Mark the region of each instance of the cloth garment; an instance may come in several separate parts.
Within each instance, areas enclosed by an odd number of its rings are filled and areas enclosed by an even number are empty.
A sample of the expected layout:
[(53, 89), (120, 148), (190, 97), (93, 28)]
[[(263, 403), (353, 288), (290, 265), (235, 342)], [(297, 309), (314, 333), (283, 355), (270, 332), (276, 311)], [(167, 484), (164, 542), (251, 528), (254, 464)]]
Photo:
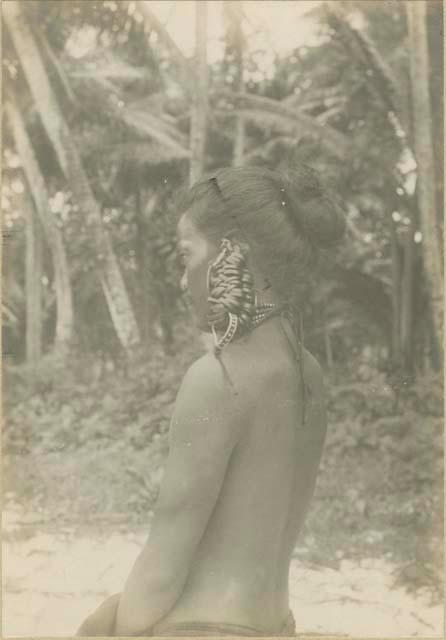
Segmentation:
[(154, 633), (146, 633), (141, 635), (149, 635), (159, 637), (171, 636), (176, 637), (208, 637), (231, 636), (266, 637), (276, 636), (285, 637), (295, 637), (296, 633), (294, 616), (290, 609), (287, 619), (286, 619), (279, 632), (275, 633), (267, 632), (249, 626), (227, 623), (193, 621), (173, 623), (169, 623), (163, 626)]
[[(249, 626), (227, 623), (191, 621), (166, 624), (161, 626), (160, 630), (147, 630), (137, 635), (141, 637), (201, 637), (237, 636), (260, 637), (280, 636), (285, 637), (296, 637), (294, 616), (290, 609), (288, 616), (279, 632), (269, 633)], [(113, 636), (120, 593), (110, 597), (92, 614), (86, 619), (76, 633), (76, 637), (109, 636)]]

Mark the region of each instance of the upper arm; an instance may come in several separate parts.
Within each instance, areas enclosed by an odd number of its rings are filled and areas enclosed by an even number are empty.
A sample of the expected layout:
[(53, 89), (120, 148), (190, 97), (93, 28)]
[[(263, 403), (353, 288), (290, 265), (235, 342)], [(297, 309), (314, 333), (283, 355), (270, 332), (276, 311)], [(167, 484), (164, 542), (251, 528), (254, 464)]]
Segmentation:
[(195, 363), (186, 374), (177, 397), (170, 432), (170, 450), (156, 507), (148, 547), (156, 551), (159, 557), (164, 555), (175, 574), (187, 571), (190, 561), (204, 532), (209, 518), (216, 503), (223, 483), (230, 457), (238, 441), (243, 419), (240, 401), (231, 392), (223, 376), (219, 362), (213, 356), (207, 355)]

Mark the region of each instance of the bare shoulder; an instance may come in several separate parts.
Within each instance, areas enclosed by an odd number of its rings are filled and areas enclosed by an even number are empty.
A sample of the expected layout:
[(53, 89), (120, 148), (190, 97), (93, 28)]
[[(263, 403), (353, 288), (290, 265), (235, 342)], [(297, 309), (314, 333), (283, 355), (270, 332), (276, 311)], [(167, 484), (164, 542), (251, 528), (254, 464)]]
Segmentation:
[(224, 400), (233, 393), (234, 387), (222, 362), (211, 353), (206, 353), (191, 365), (184, 376), (180, 391), (185, 390), (189, 392), (197, 391), (210, 397), (214, 400)]
[(234, 386), (228, 378), (223, 365), (213, 354), (209, 353), (196, 360), (189, 368), (183, 379), (177, 398), (174, 411), (172, 427), (180, 425), (182, 430), (194, 431), (203, 429), (208, 430), (214, 426), (221, 435), (234, 436), (244, 419), (244, 404), (240, 395), (234, 392)]

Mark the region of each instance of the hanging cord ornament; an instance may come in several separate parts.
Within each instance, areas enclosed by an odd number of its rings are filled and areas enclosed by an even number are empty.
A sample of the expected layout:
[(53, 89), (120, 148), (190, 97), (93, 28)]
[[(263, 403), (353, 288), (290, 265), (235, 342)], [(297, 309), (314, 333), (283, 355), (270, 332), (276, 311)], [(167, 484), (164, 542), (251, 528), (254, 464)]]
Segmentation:
[[(307, 414), (306, 409), (308, 392), (307, 394), (307, 386), (305, 381), (304, 358), (304, 352), (303, 354), (304, 344), (303, 315), (301, 311), (295, 308), (291, 301), (286, 307), (284, 317), (286, 317), (290, 323), (297, 342), (298, 352), (297, 356), (302, 383), (303, 423), (305, 426)], [(288, 201), (286, 186), (283, 183), (280, 188), (280, 201), (281, 207), (288, 207)], [(286, 332), (284, 332), (288, 341), (289, 341)], [(293, 355), (295, 351), (293, 347)]]
[(307, 387), (305, 379), (304, 362), (304, 355), (303, 351), (304, 345), (303, 313), (299, 311), (298, 318), (298, 334), (299, 356), (299, 363), (302, 383), (303, 407), (303, 425), (307, 424), (306, 423)]
[(305, 379), (304, 355), (303, 351), (304, 345), (303, 315), (301, 311), (294, 309), (292, 304), (288, 302), (284, 307), (281, 314), (290, 324), (297, 343), (297, 355), (296, 353), (295, 346), (291, 342), (288, 334), (281, 325), (282, 331), (289, 345), (298, 364), (302, 383), (302, 401), (303, 405), (302, 412), (302, 422), (305, 427), (307, 416), (307, 410), (308, 390)]

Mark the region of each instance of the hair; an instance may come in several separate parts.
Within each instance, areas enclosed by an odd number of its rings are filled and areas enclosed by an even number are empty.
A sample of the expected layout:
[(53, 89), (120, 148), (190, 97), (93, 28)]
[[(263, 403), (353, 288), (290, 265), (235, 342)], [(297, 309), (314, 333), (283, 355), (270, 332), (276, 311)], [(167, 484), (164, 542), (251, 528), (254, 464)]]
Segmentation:
[(253, 261), (265, 276), (280, 299), (301, 310), (306, 298), (309, 276), (316, 266), (321, 252), (334, 246), (343, 236), (345, 225), (344, 216), (340, 206), (324, 186), (316, 170), (304, 164), (300, 164), (282, 172), (251, 166), (221, 169), (210, 175), (204, 177), (180, 194), (177, 211), (181, 214), (186, 212), (191, 221), (206, 238), (217, 245), (223, 237), (234, 237), (248, 243)]

